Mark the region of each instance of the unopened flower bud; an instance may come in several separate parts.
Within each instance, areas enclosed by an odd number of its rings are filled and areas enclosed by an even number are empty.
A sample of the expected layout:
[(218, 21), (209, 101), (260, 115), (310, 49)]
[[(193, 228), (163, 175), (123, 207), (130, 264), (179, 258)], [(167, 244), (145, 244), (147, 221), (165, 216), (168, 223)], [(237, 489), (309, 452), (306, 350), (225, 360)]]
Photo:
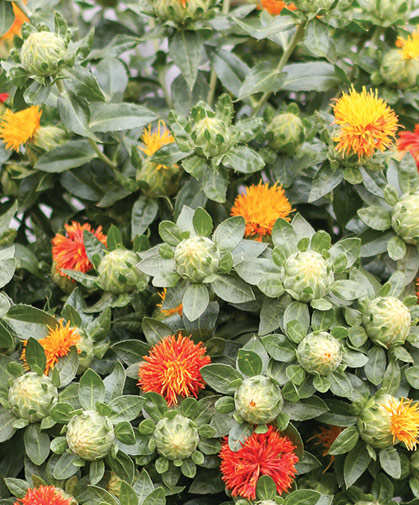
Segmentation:
[(181, 277), (195, 283), (201, 282), (207, 277), (217, 271), (220, 260), (220, 254), (218, 249), (214, 243), (209, 238), (197, 236), (185, 239), (176, 246), (174, 257), (176, 264), (176, 271)]
[(295, 153), (296, 147), (301, 144), (304, 138), (303, 128), (303, 124), (301, 120), (297, 115), (290, 113), (286, 113), (275, 116), (268, 126), (267, 129), (267, 133), (272, 133), (272, 138), (269, 142), (269, 146), (273, 149), (279, 152), (284, 152), (287, 154), (291, 155)]
[(380, 70), (381, 75), (383, 79), (388, 85), (402, 89), (410, 89), (416, 87), (417, 81), (419, 74), (419, 59), (414, 58), (406, 59), (403, 56), (400, 50), (396, 49), (388, 52), (383, 59)]
[(195, 452), (199, 442), (199, 437), (198, 430), (195, 424), (189, 419), (178, 413), (176, 416), (170, 419), (165, 417), (158, 422), (154, 431), (153, 436), (156, 443), (157, 452), (162, 456), (171, 461), (187, 459)]
[(22, 46), (20, 55), (22, 65), (30, 74), (43, 77), (56, 75), (60, 69), (64, 64), (67, 52), (65, 41), (60, 37), (54, 33), (44, 31), (42, 32), (34, 32), (26, 39)]
[(191, 135), (196, 147), (208, 158), (217, 156), (225, 153), (232, 146), (232, 141), (231, 128), (227, 127), (223, 121), (215, 117), (204, 117), (194, 125)]
[(342, 350), (340, 342), (335, 338), (325, 331), (318, 334), (309, 334), (300, 342), (297, 351), (297, 357), (300, 364), (303, 369), (312, 374), (324, 375), (328, 375), (334, 371), (340, 364), (342, 360)]
[(392, 226), (397, 235), (408, 244), (417, 245), (419, 244), (419, 192), (405, 195), (394, 205), (392, 213)]
[(119, 294), (131, 292), (135, 290), (141, 291), (145, 289), (148, 283), (147, 276), (136, 268), (136, 264), (140, 262), (135, 252), (122, 249), (117, 249), (107, 253), (102, 259), (98, 267), (99, 281), (104, 290), (114, 294)]

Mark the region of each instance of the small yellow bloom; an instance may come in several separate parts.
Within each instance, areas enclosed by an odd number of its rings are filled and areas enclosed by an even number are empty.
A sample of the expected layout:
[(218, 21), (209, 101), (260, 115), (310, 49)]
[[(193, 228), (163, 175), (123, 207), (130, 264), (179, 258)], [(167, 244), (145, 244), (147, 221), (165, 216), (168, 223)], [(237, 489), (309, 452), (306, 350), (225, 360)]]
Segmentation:
[(333, 104), (335, 119), (333, 123), (340, 126), (339, 134), (332, 139), (338, 143), (337, 150), (345, 155), (350, 154), (357, 154), (359, 158), (364, 157), (370, 157), (378, 150), (383, 151), (391, 146), (398, 127), (398, 117), (382, 98), (377, 97), (377, 91), (366, 91), (365, 86), (360, 94), (353, 87), (349, 93), (345, 93)]
[(40, 120), (42, 113), (38, 106), (32, 106), (15, 113), (8, 109), (1, 118), (0, 127), (0, 137), (6, 145), (6, 148), (19, 152), (21, 145), (32, 139), (36, 132), (40, 126)]
[(267, 235), (271, 235), (274, 224), (279, 217), (289, 221), (289, 215), (293, 210), (291, 205), (288, 200), (282, 187), (276, 183), (270, 188), (268, 183), (263, 184), (260, 181), (259, 185), (253, 185), (246, 188), (246, 193), (237, 196), (231, 211), (231, 216), (242, 216), (245, 220), (246, 224), (245, 233), (246, 237), (250, 236), (256, 238), (256, 240), (261, 241), (263, 236)]
[(419, 440), (419, 405), (416, 403), (412, 405), (412, 400), (402, 398), (398, 400), (391, 398), (387, 405), (383, 405), (383, 408), (390, 413), (391, 419), (391, 432), (393, 436), (393, 444), (397, 440), (403, 442), (409, 450), (415, 450)]
[[(53, 329), (49, 327), (49, 334), (38, 341), (44, 349), (46, 357), (46, 366), (44, 372), (47, 376), (58, 362), (60, 357), (68, 355), (71, 347), (79, 344), (81, 338), (76, 328), (70, 328), (70, 321), (67, 322), (66, 326), (63, 325), (63, 318), (59, 322), (59, 326)], [(29, 369), (26, 359), (26, 347), (27, 341), (25, 341), (21, 356), (21, 360), (23, 360), (25, 369)]]
[(400, 52), (402, 55), (403, 59), (419, 59), (419, 33), (418, 29), (410, 35), (408, 35), (406, 39), (399, 37), (396, 42), (396, 46), (400, 48)]
[(176, 313), (182, 316), (183, 312), (183, 305), (182, 303), (175, 308), (171, 309), (163, 309), (162, 306), (165, 300), (167, 292), (167, 288), (164, 288), (162, 292), (157, 292), (160, 297), (162, 301), (161, 303), (157, 304), (157, 307), (159, 307), (164, 316), (167, 317)]
[[(139, 146), (139, 149), (143, 151), (146, 155), (150, 157), (162, 147), (166, 145), (174, 142), (174, 138), (170, 132), (167, 128), (163, 120), (159, 120), (157, 130), (152, 132), (151, 128), (151, 124), (144, 130), (140, 140), (144, 143), (144, 147)], [(155, 170), (165, 169), (169, 168), (164, 165), (158, 164)]]

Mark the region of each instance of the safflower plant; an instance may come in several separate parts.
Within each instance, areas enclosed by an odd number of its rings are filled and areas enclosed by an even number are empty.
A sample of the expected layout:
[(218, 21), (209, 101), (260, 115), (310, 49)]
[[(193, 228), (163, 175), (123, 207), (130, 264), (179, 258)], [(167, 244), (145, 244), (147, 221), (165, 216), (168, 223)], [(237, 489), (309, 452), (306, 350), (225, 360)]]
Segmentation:
[(1, 1), (0, 21), (0, 505), (419, 505), (419, 171), (419, 37), (416, 0), (167, 0)]

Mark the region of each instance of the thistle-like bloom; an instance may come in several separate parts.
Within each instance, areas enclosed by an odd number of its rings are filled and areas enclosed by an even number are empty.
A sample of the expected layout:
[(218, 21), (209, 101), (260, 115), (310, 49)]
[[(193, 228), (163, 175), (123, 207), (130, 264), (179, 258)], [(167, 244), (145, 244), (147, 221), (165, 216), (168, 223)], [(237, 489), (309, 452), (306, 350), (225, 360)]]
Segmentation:
[(294, 451), (296, 446), (286, 437), (281, 435), (273, 426), (269, 426), (267, 432), (263, 434), (254, 433), (242, 443), (242, 447), (237, 452), (233, 452), (229, 447), (227, 437), (224, 442), (220, 454), (221, 462), (220, 469), (226, 486), (231, 492), (232, 497), (238, 496), (251, 500), (256, 499), (256, 485), (260, 476), (267, 475), (271, 477), (275, 483), (278, 494), (285, 492), (291, 487), (296, 471), (295, 465), (298, 461), (298, 457)]
[(40, 126), (40, 120), (42, 113), (38, 106), (32, 106), (15, 113), (8, 109), (7, 109), (1, 119), (0, 126), (0, 137), (6, 145), (7, 149), (19, 152), (20, 146), (33, 138)]
[(359, 158), (372, 156), (376, 150), (382, 151), (392, 146), (398, 125), (398, 117), (382, 98), (378, 98), (377, 91), (368, 91), (364, 88), (359, 94), (353, 87), (349, 93), (345, 93), (333, 104), (335, 119), (333, 123), (340, 126), (338, 135), (332, 139), (338, 143), (336, 149), (344, 155), (357, 154)]
[(391, 415), (391, 425), (390, 429), (393, 436), (393, 443), (397, 441), (402, 441), (409, 450), (414, 450), (419, 442), (419, 407), (418, 403), (412, 404), (412, 400), (402, 398), (399, 400), (391, 398), (388, 403), (383, 405), (383, 408)]
[[(13, 11), (15, 18), (12, 24), (6, 33), (3, 34), (0, 38), (0, 42), (9, 42), (13, 40), (14, 36), (21, 37), (21, 29), (24, 23), (29, 21), (28, 17), (23, 13), (21, 9), (20, 10), (14, 2), (12, 4)], [(26, 5), (27, 1), (24, 2)]]
[(85, 273), (91, 269), (92, 265), (87, 256), (84, 241), (83, 232), (85, 230), (94, 234), (96, 238), (106, 245), (107, 238), (102, 232), (102, 227), (100, 226), (95, 230), (92, 229), (90, 224), (86, 223), (82, 225), (74, 220), (71, 225), (65, 224), (66, 236), (58, 233), (52, 240), (53, 247), (52, 254), (53, 259), (56, 263), (56, 270), (62, 276), (69, 277), (61, 271), (65, 269), (74, 270)]
[(37, 488), (29, 488), (26, 494), (23, 498), (17, 500), (13, 505), (70, 505), (72, 501), (71, 497), (67, 498), (62, 495), (59, 489), (58, 489), (53, 486), (41, 486)]
[[(140, 146), (139, 145), (139, 149), (145, 153), (149, 158), (162, 147), (175, 141), (171, 133), (167, 128), (163, 120), (159, 120), (157, 130), (152, 131), (151, 123), (147, 128), (145, 128), (141, 137), (144, 147)], [(165, 169), (169, 168), (166, 166), (161, 164), (157, 164), (156, 170)], [(182, 5), (186, 6), (186, 0), (184, 4), (182, 1)]]
[(281, 14), (281, 13), (284, 8), (290, 10), (295, 10), (297, 9), (295, 5), (293, 3), (289, 3), (281, 0), (261, 0), (261, 2), (262, 8), (268, 12), (273, 15), (277, 15)]
[(197, 397), (199, 390), (205, 387), (201, 374), (200, 369), (211, 362), (210, 356), (205, 356), (206, 349), (200, 341), (197, 345), (188, 337), (171, 335), (165, 338), (151, 349), (148, 356), (144, 357), (145, 362), (139, 367), (139, 380), (138, 384), (145, 392), (155, 392), (161, 394), (166, 400), (169, 406), (177, 404), (177, 396), (187, 397), (192, 396)]
[[(44, 349), (46, 357), (46, 366), (44, 372), (45, 375), (49, 375), (50, 370), (56, 365), (61, 357), (68, 355), (71, 347), (76, 345), (80, 342), (81, 338), (76, 328), (70, 328), (70, 320), (64, 327), (62, 318), (56, 328), (49, 328), (49, 332), (47, 336), (39, 340), (38, 341)], [(21, 360), (23, 360), (25, 369), (29, 370), (26, 358), (26, 347), (27, 341), (25, 341), (21, 356)], [(82, 351), (78, 350), (79, 354)]]
[(183, 303), (179, 304), (176, 308), (170, 309), (163, 309), (162, 306), (165, 300), (167, 292), (167, 288), (164, 288), (162, 292), (158, 292), (158, 294), (162, 300), (161, 303), (157, 304), (157, 306), (165, 317), (167, 317), (177, 313), (181, 317), (183, 313)]
[(416, 162), (419, 171), (419, 124), (416, 124), (413, 132), (405, 131), (400, 132), (397, 141), (397, 148), (399, 152), (403, 156), (406, 152), (410, 152)]
[[(336, 426), (330, 425), (322, 425), (318, 427), (320, 431), (312, 437), (307, 440), (309, 441), (314, 440), (314, 445), (319, 446), (323, 449), (322, 456), (324, 457), (328, 456), (331, 447), (333, 443), (342, 430), (342, 428)], [(334, 462), (335, 456), (331, 454), (329, 463), (323, 471), (324, 474)]]
[(246, 224), (245, 233), (245, 237), (252, 237), (261, 242), (264, 235), (271, 235), (274, 224), (279, 217), (290, 222), (289, 214), (294, 211), (285, 194), (284, 188), (276, 183), (270, 188), (268, 183), (263, 184), (261, 181), (259, 184), (246, 187), (246, 193), (237, 196), (231, 211), (231, 216), (242, 216), (245, 220)]
[(419, 58), (419, 31), (417, 30), (410, 35), (408, 35), (406, 39), (399, 37), (396, 42), (396, 46), (400, 48), (400, 52), (402, 55), (403, 59), (409, 60), (410, 59), (415, 59)]

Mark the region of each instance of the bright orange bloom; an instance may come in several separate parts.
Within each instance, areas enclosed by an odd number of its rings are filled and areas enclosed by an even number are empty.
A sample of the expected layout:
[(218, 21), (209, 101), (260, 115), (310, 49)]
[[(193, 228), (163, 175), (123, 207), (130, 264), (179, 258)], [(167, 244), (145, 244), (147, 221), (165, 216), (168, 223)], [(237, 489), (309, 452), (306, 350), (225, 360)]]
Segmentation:
[(245, 237), (254, 237), (257, 241), (262, 241), (262, 237), (266, 235), (271, 235), (274, 224), (278, 218), (282, 218), (289, 222), (289, 214), (294, 211), (285, 194), (284, 190), (277, 182), (270, 188), (268, 183), (263, 184), (261, 181), (259, 184), (246, 187), (246, 193), (237, 196), (231, 211), (231, 216), (242, 216), (245, 220), (246, 224), (245, 233)]
[[(174, 139), (171, 133), (167, 128), (163, 120), (159, 120), (157, 130), (152, 132), (151, 128), (151, 124), (144, 130), (140, 140), (144, 143), (144, 147), (139, 146), (139, 149), (145, 153), (146, 155), (150, 157), (162, 147), (165, 145), (173, 143)], [(166, 169), (169, 167), (162, 164), (158, 164), (155, 170)], [(186, 1), (183, 6), (186, 7)]]
[[(60, 357), (68, 355), (71, 347), (76, 345), (80, 342), (81, 338), (76, 328), (70, 328), (70, 321), (67, 322), (66, 326), (63, 326), (63, 319), (61, 319), (58, 326), (55, 328), (49, 328), (49, 334), (45, 337), (38, 340), (44, 349), (46, 357), (46, 366), (44, 372), (45, 375), (49, 375), (50, 370), (58, 363)], [(24, 345), (20, 359), (24, 361), (24, 369), (30, 370), (26, 360), (26, 347), (27, 341), (24, 341), (23, 345)], [(82, 351), (78, 350), (79, 354)]]
[(33, 106), (14, 113), (8, 108), (4, 113), (1, 119), (0, 126), (0, 137), (6, 145), (7, 149), (19, 152), (21, 145), (32, 139), (36, 132), (40, 126), (40, 121), (42, 113), (38, 106)]
[(377, 91), (368, 91), (364, 88), (360, 94), (353, 87), (348, 94), (344, 93), (333, 106), (335, 118), (333, 124), (340, 125), (339, 134), (332, 139), (338, 143), (336, 149), (344, 155), (357, 154), (359, 158), (372, 156), (376, 150), (383, 151), (391, 146), (398, 127), (398, 117), (382, 98), (378, 98)]
[(281, 0), (261, 0), (262, 8), (268, 12), (273, 15), (279, 15), (282, 11), (284, 8), (290, 10), (296, 10), (297, 8), (293, 3), (289, 3)]
[(18, 499), (13, 505), (70, 505), (72, 501), (72, 497), (66, 498), (61, 494), (61, 491), (53, 486), (41, 486), (37, 488), (30, 488), (22, 499)]
[(400, 48), (400, 52), (403, 59), (419, 59), (419, 31), (417, 30), (410, 35), (405, 39), (399, 36), (396, 42), (396, 46)]
[[(29, 21), (28, 17), (21, 11), (13, 1), (12, 5), (15, 18), (12, 24), (6, 33), (0, 37), (0, 42), (9, 42), (13, 40), (14, 36), (21, 37), (21, 29), (24, 23)], [(23, 2), (26, 4), (28, 1)]]
[(402, 441), (409, 450), (414, 450), (419, 442), (419, 403), (412, 404), (412, 400), (402, 398), (399, 400), (391, 398), (388, 404), (382, 406), (391, 416), (391, 432), (393, 436), (393, 443), (397, 441)]
[[(314, 445), (323, 447), (322, 457), (326, 457), (329, 453), (329, 451), (333, 443), (342, 430), (342, 428), (335, 426), (331, 425), (323, 426), (324, 425), (319, 426), (320, 432), (311, 437), (308, 441), (315, 440)], [(324, 474), (334, 461), (335, 457), (332, 455), (329, 463), (323, 472)]]
[(167, 317), (177, 313), (181, 316), (182, 316), (183, 312), (183, 303), (179, 304), (176, 308), (170, 309), (163, 309), (162, 306), (165, 300), (167, 291), (167, 288), (164, 288), (163, 291), (158, 293), (162, 301), (161, 303), (157, 304), (157, 307), (159, 307), (164, 316)]
[(58, 233), (52, 240), (53, 247), (52, 254), (53, 259), (56, 263), (56, 270), (62, 276), (69, 277), (61, 271), (65, 269), (74, 270), (85, 273), (91, 269), (92, 265), (87, 256), (85, 248), (83, 234), (84, 230), (93, 233), (97, 239), (101, 241), (106, 247), (107, 238), (102, 232), (102, 227), (100, 226), (95, 230), (92, 229), (90, 224), (86, 223), (81, 225), (73, 220), (71, 225), (65, 224), (66, 236)]
[(150, 350), (149, 355), (144, 357), (145, 362), (139, 367), (139, 380), (138, 384), (145, 392), (155, 392), (163, 395), (169, 406), (177, 404), (177, 396), (187, 397), (192, 396), (197, 397), (199, 390), (205, 388), (200, 369), (211, 362), (210, 356), (204, 356), (206, 349), (201, 342), (195, 344), (189, 337), (179, 336), (172, 335), (163, 339)]
[(219, 455), (221, 459), (220, 469), (226, 486), (231, 492), (232, 497), (239, 496), (253, 501), (256, 497), (256, 485), (260, 476), (267, 475), (271, 477), (275, 483), (278, 494), (285, 492), (291, 487), (296, 471), (295, 465), (298, 461), (298, 457), (294, 451), (296, 447), (287, 437), (281, 435), (273, 426), (269, 426), (267, 432), (263, 434), (254, 433), (242, 443), (242, 447), (235, 453), (229, 448), (227, 436)]
[(397, 141), (397, 148), (402, 156), (408, 151), (412, 155), (416, 162), (419, 171), (419, 124), (416, 124), (415, 127), (414, 132), (404, 131), (400, 132)]

